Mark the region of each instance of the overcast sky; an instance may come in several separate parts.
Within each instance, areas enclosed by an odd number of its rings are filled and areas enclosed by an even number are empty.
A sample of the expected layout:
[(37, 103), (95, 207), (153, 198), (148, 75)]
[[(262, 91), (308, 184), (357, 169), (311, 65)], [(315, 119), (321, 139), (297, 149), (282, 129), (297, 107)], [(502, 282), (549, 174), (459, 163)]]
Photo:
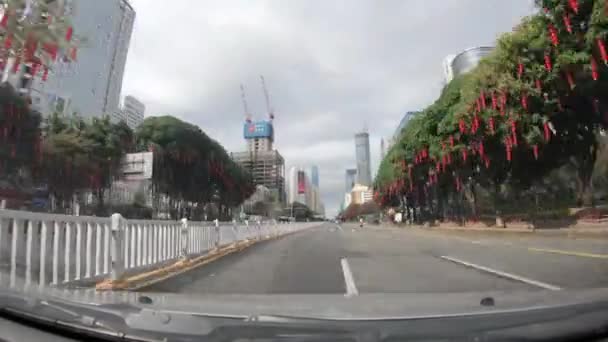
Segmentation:
[(240, 99), (239, 85), (244, 83), (250, 108), (256, 118), (265, 119), (266, 111), (258, 75), (265, 76), (275, 109), (276, 147), (285, 158), (287, 167), (319, 165), (322, 197), (329, 216), (336, 213), (344, 192), (344, 170), (355, 166), (354, 133), (365, 127), (369, 129), (373, 175), (379, 165), (380, 139), (391, 137), (404, 112), (423, 109), (436, 99), (443, 84), (442, 61), (445, 56), (475, 46), (492, 44), (500, 33), (508, 31), (533, 10), (533, 0), (340, 0), (209, 1), (201, 0), (131, 0), (137, 14), (123, 85), (123, 95), (134, 95), (147, 105), (146, 116), (170, 114), (197, 125), (231, 151), (245, 150), (245, 143), (242, 137), (243, 111)]

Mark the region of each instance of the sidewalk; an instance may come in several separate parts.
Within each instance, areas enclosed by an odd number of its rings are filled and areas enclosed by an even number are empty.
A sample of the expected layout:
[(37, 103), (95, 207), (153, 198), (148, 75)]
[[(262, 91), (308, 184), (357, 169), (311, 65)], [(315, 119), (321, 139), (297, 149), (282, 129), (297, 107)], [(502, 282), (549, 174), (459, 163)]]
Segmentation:
[(500, 233), (516, 233), (546, 235), (555, 235), (575, 237), (579, 236), (598, 237), (604, 237), (608, 238), (608, 225), (604, 224), (584, 223), (561, 227), (551, 228), (532, 228), (523, 223), (504, 228), (500, 228), (491, 226), (487, 226), (481, 223), (469, 223), (465, 226), (461, 226), (455, 223), (441, 223), (440, 225), (430, 227), (422, 225), (407, 225), (403, 224), (397, 225), (393, 224), (389, 226), (396, 228), (412, 228), (442, 232), (477, 232)]

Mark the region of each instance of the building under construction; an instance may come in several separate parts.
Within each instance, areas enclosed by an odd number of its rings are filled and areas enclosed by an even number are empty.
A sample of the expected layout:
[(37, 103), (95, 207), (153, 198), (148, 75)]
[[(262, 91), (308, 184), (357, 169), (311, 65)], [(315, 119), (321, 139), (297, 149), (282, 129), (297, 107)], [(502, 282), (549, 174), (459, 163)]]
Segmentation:
[(285, 203), (285, 163), (283, 158), (278, 151), (273, 148), (274, 138), (274, 132), (273, 121), (274, 117), (265, 83), (263, 77), (261, 78), (269, 116), (269, 120), (252, 121), (245, 98), (244, 90), (241, 86), (243, 104), (245, 109), (246, 121), (243, 127), (243, 136), (247, 144), (247, 150), (243, 152), (235, 152), (231, 153), (232, 159), (251, 173), (255, 184), (264, 186), (270, 190), (276, 202)]

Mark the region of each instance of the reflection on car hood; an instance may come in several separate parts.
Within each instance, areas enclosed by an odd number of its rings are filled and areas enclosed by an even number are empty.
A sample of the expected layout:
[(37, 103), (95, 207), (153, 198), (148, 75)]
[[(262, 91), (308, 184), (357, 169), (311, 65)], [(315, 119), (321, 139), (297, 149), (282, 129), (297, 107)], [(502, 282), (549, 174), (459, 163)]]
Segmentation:
[(397, 318), (442, 316), (510, 311), (608, 301), (608, 288), (552, 291), (546, 290), (501, 292), (497, 291), (457, 293), (393, 293), (365, 294), (349, 297), (339, 294), (231, 295), (204, 295), (157, 293), (115, 292), (96, 292), (92, 290), (71, 290), (49, 289), (42, 292), (36, 291), (30, 295), (62, 299), (76, 302), (96, 305), (120, 303), (166, 311), (222, 316), (249, 317), (253, 315), (272, 315), (316, 318), (337, 320)]

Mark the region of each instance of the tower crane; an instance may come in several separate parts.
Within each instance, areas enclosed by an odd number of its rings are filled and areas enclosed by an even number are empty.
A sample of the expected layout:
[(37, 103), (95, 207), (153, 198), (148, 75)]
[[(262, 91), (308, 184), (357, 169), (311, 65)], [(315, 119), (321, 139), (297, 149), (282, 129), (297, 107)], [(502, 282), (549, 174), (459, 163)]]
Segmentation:
[(264, 94), (268, 113), (271, 122), (274, 118), (274, 110), (271, 105), (270, 101), (270, 97), (267, 89), (265, 80), (264, 76), (261, 75), (260, 77)]
[(240, 86), (242, 102), (243, 103), (245, 118), (247, 123), (251, 123), (252, 119), (252, 116), (249, 110), (245, 94), (245, 90), (243, 84), (240, 85)]

